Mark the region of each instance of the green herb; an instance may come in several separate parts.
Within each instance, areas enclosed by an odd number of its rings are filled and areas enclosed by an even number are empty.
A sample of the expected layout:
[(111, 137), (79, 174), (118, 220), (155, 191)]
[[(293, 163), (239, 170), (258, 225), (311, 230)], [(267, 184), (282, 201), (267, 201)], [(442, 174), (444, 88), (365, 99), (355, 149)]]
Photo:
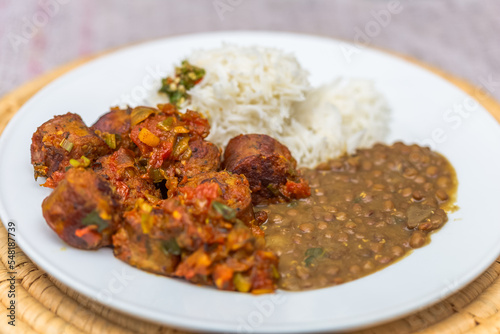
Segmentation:
[(312, 256), (308, 256), (310, 257), (307, 257), (304, 261), (307, 267), (308, 265), (308, 267), (312, 266), (313, 263), (315, 259), (316, 258)]
[(190, 137), (183, 137), (179, 139), (178, 140), (174, 146), (172, 152), (172, 156), (176, 158), (177, 158), (189, 148), (189, 144)]
[(324, 248), (310, 248), (306, 250), (305, 255), (308, 256), (320, 257), (321, 256), (325, 253), (323, 249)]
[(169, 117), (164, 120), (160, 122), (157, 123), (157, 127), (162, 130), (165, 131), (170, 131), (172, 130), (172, 126), (174, 122), (174, 118), (173, 117)]
[(168, 96), (171, 103), (179, 107), (183, 104), (188, 97), (187, 91), (194, 87), (198, 83), (201, 81), (205, 74), (205, 70), (190, 64), (187, 60), (183, 60), (180, 67), (176, 67), (174, 77), (168, 77), (162, 80), (162, 86), (159, 92), (163, 92)]
[(74, 147), (74, 144), (66, 139), (62, 139), (61, 143), (60, 141), (60, 146), (66, 150), (66, 151), (71, 152), (73, 147)]
[(366, 197), (366, 193), (365, 192), (361, 192), (359, 195), (354, 198), (353, 202), (355, 203), (359, 203)]
[(294, 201), (290, 202), (287, 206), (288, 207), (296, 207), (298, 205), (298, 201)]
[(82, 220), (82, 224), (86, 226), (95, 225), (98, 227), (98, 232), (102, 232), (105, 229), (109, 227), (109, 223), (105, 220), (100, 217), (97, 211), (98, 210), (93, 210), (93, 211), (86, 215)]
[(305, 253), (306, 258), (304, 261), (307, 267), (308, 266), (312, 266), (314, 261), (319, 258), (323, 256), (325, 252), (323, 248), (309, 248)]
[(281, 194), (279, 190), (278, 190), (274, 184), (268, 184), (268, 186), (266, 188), (275, 196), (280, 196)]
[(117, 145), (116, 136), (115, 134), (105, 133), (103, 134), (104, 140), (108, 146), (112, 149), (116, 149)]
[(216, 201), (212, 202), (212, 206), (216, 211), (222, 215), (225, 220), (232, 220), (237, 217), (236, 216), (236, 210), (233, 209), (222, 203)]
[(175, 238), (173, 238), (171, 239), (162, 243), (163, 248), (162, 248), (164, 252), (168, 255), (180, 255), (181, 253), (181, 249), (177, 242)]

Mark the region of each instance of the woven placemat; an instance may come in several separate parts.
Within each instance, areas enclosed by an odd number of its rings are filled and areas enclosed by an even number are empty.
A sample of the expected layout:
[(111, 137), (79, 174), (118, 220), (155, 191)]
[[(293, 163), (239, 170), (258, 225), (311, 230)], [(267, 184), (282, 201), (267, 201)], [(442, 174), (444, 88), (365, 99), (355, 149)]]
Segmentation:
[[(8, 292), (10, 283), (6, 268), (8, 252), (6, 231), (2, 224), (0, 228), (0, 299), (3, 306), (0, 313), (0, 333), (52, 333), (56, 334), (91, 333), (185, 333), (132, 317), (106, 307), (77, 293), (60, 283), (35, 265), (20, 249), (16, 246), (16, 327), (9, 326), (6, 308), (9, 304)], [(367, 334), (392, 333), (402, 334), (411, 333), (500, 333), (500, 257), (491, 267), (470, 285), (446, 299), (428, 308), (393, 322), (358, 332)], [(41, 88), (64, 73), (94, 58), (90, 57), (68, 64), (38, 78), (20, 87), (0, 100), (0, 134), (10, 119), (23, 104)], [(500, 122), (500, 105), (482, 90), (462, 80), (453, 77), (439, 70), (410, 59), (403, 57), (410, 61), (428, 69), (454, 84), (476, 99)]]

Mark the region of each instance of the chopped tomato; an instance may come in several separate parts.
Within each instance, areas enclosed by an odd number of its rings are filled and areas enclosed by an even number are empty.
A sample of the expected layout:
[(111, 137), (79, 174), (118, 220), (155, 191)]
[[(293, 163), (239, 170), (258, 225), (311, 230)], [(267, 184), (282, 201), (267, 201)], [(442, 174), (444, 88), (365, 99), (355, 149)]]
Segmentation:
[(150, 162), (152, 167), (155, 168), (160, 168), (165, 160), (168, 159), (172, 152), (173, 148), (173, 144), (170, 142), (166, 141), (162, 141), (158, 146), (153, 149), (153, 153), (152, 153)]
[(295, 199), (308, 197), (311, 195), (310, 188), (307, 182), (302, 179), (301, 179), (299, 183), (294, 182), (289, 180), (287, 180), (284, 191), (283, 190), (285, 196), (289, 198), (295, 198)]

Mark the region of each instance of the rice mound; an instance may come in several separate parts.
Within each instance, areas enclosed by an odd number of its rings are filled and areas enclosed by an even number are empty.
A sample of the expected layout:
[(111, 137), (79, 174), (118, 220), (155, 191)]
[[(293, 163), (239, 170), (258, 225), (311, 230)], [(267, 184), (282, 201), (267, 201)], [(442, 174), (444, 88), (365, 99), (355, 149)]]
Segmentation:
[(314, 167), (321, 163), (346, 153), (351, 154), (358, 148), (367, 148), (378, 142), (383, 142), (389, 130), (390, 110), (384, 97), (376, 90), (372, 81), (361, 79), (345, 79), (339, 78), (333, 82), (310, 90), (305, 101), (293, 104), (291, 114), (291, 126), (284, 132), (282, 140), (289, 148), (301, 166), (308, 167)]
[[(375, 90), (374, 84), (370, 81), (358, 79), (339, 79), (317, 88), (312, 88), (308, 80), (308, 72), (302, 68), (294, 56), (277, 49), (260, 47), (243, 47), (231, 45), (225, 45), (217, 49), (195, 51), (187, 59), (191, 64), (206, 69), (206, 74), (202, 81), (188, 92), (192, 98), (181, 107), (198, 111), (207, 117), (211, 125), (211, 133), (207, 139), (223, 148), (231, 138), (240, 134), (256, 133), (269, 135), (288, 147), (300, 166), (313, 168), (320, 163), (346, 153), (352, 153), (357, 147), (367, 147), (384, 140), (387, 133), (390, 111), (383, 96)], [(153, 102), (168, 102), (167, 97), (161, 98), (152, 97)]]

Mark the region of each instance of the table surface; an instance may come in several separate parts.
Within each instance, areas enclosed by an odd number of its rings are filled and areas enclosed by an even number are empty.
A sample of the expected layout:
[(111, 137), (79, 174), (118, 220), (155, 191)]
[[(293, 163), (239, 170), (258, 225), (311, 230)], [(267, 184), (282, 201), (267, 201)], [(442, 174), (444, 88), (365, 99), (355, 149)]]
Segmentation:
[(220, 30), (266, 30), (289, 31), (324, 35), (351, 41), (357, 40), (361, 46), (368, 45), (388, 49), (423, 61), (463, 78), (476, 85), (485, 86), (493, 97), (500, 101), (500, 45), (497, 38), (500, 27), (500, 0), (461, 0), (453, 1), (435, 0), (403, 1), (345, 0), (144, 0), (139, 1), (107, 0), (0, 0), (0, 97), (16, 87), (45, 72), (69, 61), (112, 48), (145, 40), (180, 34)]

